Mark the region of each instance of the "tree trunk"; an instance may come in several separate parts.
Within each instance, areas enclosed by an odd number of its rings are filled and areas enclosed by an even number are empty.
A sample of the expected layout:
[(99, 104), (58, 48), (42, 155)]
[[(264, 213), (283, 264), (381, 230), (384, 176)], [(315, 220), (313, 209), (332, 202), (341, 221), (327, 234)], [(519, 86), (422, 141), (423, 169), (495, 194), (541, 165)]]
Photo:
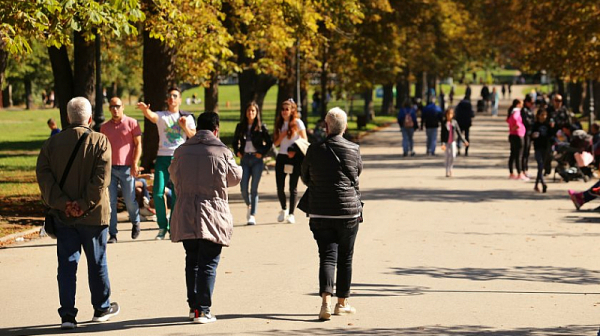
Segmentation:
[(32, 82), (30, 78), (26, 77), (25, 79), (24, 77), (25, 96), (26, 110), (30, 110), (32, 107), (33, 98), (32, 93)]
[[(584, 98), (584, 88), (582, 82), (578, 82), (574, 83), (569, 83), (567, 86), (569, 98), (569, 104), (566, 106), (569, 108), (575, 113), (580, 113)], [(583, 106), (583, 112), (588, 115), (589, 109), (585, 106)], [(586, 92), (586, 100), (589, 98)]]
[(2, 88), (4, 83), (5, 75), (5, 71), (7, 66), (8, 58), (8, 52), (5, 48), (5, 43), (0, 34), (0, 111), (3, 107), (3, 105)]
[(396, 107), (398, 108), (402, 107), (405, 102), (410, 96), (410, 84), (408, 80), (409, 73), (407, 68), (404, 68), (403, 71), (399, 77), (396, 86)]
[(295, 96), (297, 95), (296, 90), (297, 89), (296, 76), (292, 74), (296, 73), (295, 60), (295, 53), (292, 48), (288, 48), (286, 57), (285, 62), (286, 72), (287, 76), (279, 79), (278, 84), (278, 91), (277, 98), (276, 111), (280, 110), (283, 102), (288, 99), (292, 98), (297, 99)]
[(381, 112), (382, 115), (389, 115), (393, 113), (394, 109), (394, 103), (393, 105), (394, 99), (393, 91), (394, 85), (392, 84), (388, 84), (383, 86), (383, 98)]
[(53, 47), (48, 48), (49, 57), (51, 62), (54, 81), (55, 100), (58, 104), (60, 112), (61, 126), (63, 129), (69, 126), (67, 115), (67, 104), (70, 99), (74, 97), (73, 78), (73, 73), (70, 64), (66, 47), (62, 46), (60, 49)]
[(218, 101), (219, 77), (217, 72), (213, 72), (211, 75), (209, 86), (205, 88), (205, 98), (204, 103), (205, 107), (205, 111), (219, 112)]
[(421, 99), (422, 101), (423, 97), (423, 93), (425, 84), (423, 78), (423, 72), (419, 72), (416, 77), (415, 90), (415, 97)]
[(371, 120), (373, 108), (373, 89), (371, 88), (364, 91), (364, 113), (367, 122)]
[[(148, 31), (144, 31), (143, 68), (143, 91), (144, 101), (150, 105), (152, 111), (160, 111), (165, 109), (166, 103), (166, 95), (168, 90), (175, 82), (174, 69), (176, 53), (174, 48), (169, 47), (158, 39), (151, 38)], [(144, 134), (142, 144), (143, 149), (141, 163), (148, 173), (154, 166), (154, 161), (157, 154), (159, 137), (156, 125), (145, 118), (144, 123)]]
[(263, 121), (262, 114), (265, 95), (271, 87), (277, 83), (277, 79), (273, 76), (262, 74), (257, 74), (255, 70), (251, 69), (246, 69), (239, 74), (239, 84), (238, 84), (240, 95), (240, 116), (245, 113), (246, 106), (252, 101), (256, 102), (259, 107), (261, 118)]
[(436, 102), (436, 96), (437, 94), (435, 90), (436, 90), (436, 81), (437, 79), (435, 75), (428, 73), (427, 73), (425, 77), (426, 77), (426, 92), (427, 102)]
[(74, 82), (73, 92), (75, 97), (84, 97), (88, 99), (92, 105), (95, 105), (95, 86), (95, 47), (93, 41), (86, 41), (80, 33), (76, 31), (74, 34), (74, 53), (73, 84)]
[(565, 99), (566, 97), (565, 83), (564, 82), (561, 78), (557, 77), (556, 80), (557, 90), (560, 95)]
[(328, 70), (328, 65), (327, 61), (328, 57), (328, 47), (324, 46), (321, 71), (320, 82), (321, 90), (320, 88), (321, 93), (321, 97), (319, 105), (320, 116), (321, 116), (320, 120), (325, 120), (327, 110), (328, 96), (327, 92)]

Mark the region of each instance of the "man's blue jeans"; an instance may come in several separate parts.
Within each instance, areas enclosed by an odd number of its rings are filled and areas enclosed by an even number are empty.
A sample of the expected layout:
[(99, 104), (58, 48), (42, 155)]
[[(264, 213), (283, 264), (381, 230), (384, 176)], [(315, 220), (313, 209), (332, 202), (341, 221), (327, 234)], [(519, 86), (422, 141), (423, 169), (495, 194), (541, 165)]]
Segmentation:
[(216, 278), (217, 267), (220, 260), (222, 245), (217, 244), (204, 239), (192, 239), (190, 240), (183, 240), (183, 244), (186, 254), (186, 265), (185, 269), (186, 279), (187, 296), (188, 304), (191, 309), (197, 309), (201, 312), (208, 314), (212, 305), (212, 295)]
[(401, 127), (403, 152), (406, 156), (407, 155), (411, 154), (414, 150), (414, 143), (413, 139), (414, 133), (414, 128), (409, 128)]
[(57, 281), (58, 279), (60, 306), (58, 312), (61, 317), (69, 315), (75, 317), (78, 311), (75, 307), (76, 287), (76, 274), (82, 246), (85, 253), (88, 267), (88, 279), (93, 309), (104, 311), (110, 307), (110, 286), (106, 256), (107, 226), (78, 225), (70, 226), (65, 225), (56, 217), (57, 226), (56, 230), (57, 242), (58, 272)]
[(122, 194), (127, 210), (129, 214), (129, 218), (132, 224), (139, 224), (140, 222), (139, 207), (135, 195), (135, 178), (130, 174), (131, 168), (130, 166), (118, 165), (113, 165), (111, 171), (111, 181), (109, 188), (111, 211), (110, 225), (109, 232), (111, 236), (116, 236), (118, 232), (117, 225), (117, 209), (118, 185), (120, 182)]
[(427, 154), (431, 154), (434, 155), (435, 153), (436, 146), (437, 140), (437, 135), (438, 129), (437, 127), (435, 128), (426, 128), (427, 148)]
[[(251, 206), (251, 215), (256, 215), (257, 205), (259, 200), (258, 193), (258, 188), (264, 166), (264, 162), (262, 158), (258, 158), (253, 154), (246, 154), (242, 157), (241, 164), (243, 171), (241, 182), (240, 184), (242, 196), (246, 205)], [(251, 178), (251, 193), (249, 196), (248, 190), (250, 179)]]

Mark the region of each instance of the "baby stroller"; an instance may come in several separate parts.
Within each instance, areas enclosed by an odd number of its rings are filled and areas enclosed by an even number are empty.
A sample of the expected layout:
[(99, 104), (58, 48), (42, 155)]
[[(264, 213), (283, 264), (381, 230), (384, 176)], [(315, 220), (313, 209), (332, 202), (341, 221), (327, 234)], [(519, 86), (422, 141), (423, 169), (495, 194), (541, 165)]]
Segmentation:
[(562, 179), (566, 182), (582, 179), (586, 182), (593, 176), (592, 167), (590, 165), (592, 160), (588, 160), (593, 156), (589, 153), (592, 137), (582, 130), (577, 130), (573, 132), (571, 141), (567, 144), (562, 143), (555, 146), (556, 150), (553, 158), (557, 161), (557, 165), (555, 169), (554, 180), (556, 182), (556, 174), (560, 175)]

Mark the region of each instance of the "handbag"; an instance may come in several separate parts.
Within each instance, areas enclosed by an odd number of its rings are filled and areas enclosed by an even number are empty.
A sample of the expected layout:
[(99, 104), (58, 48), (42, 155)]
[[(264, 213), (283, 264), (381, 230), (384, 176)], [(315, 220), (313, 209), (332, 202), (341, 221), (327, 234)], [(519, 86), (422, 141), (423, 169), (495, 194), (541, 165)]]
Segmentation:
[(302, 211), (306, 213), (307, 215), (310, 213), (309, 206), (309, 188), (307, 188), (297, 204), (297, 208)]
[[(56, 234), (56, 230), (57, 222), (55, 216), (50, 213), (51, 209), (50, 207), (46, 207), (46, 213), (44, 223), (41, 231), (40, 232), (40, 236), (47, 235), (53, 239), (57, 239)], [(81, 136), (76, 144), (74, 149), (71, 155), (64, 171), (61, 179), (59, 183), (59, 188), (62, 189), (66, 180), (66, 178), (70, 170), (78, 151), (82, 144), (91, 132), (88, 128), (85, 133)]]

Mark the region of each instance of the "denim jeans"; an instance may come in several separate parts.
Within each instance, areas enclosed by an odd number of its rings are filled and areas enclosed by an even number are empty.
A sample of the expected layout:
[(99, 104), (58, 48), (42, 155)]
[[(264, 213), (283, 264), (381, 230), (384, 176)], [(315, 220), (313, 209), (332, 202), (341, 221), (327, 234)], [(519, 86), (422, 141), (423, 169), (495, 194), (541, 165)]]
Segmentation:
[(132, 224), (140, 224), (139, 207), (135, 195), (135, 178), (130, 173), (131, 167), (122, 165), (113, 165), (111, 171), (111, 182), (109, 186), (109, 194), (110, 198), (111, 214), (109, 232), (110, 236), (116, 236), (118, 232), (117, 225), (117, 208), (118, 188), (119, 182), (121, 186), (122, 195), (124, 199), (127, 210), (129, 214), (129, 218)]
[(350, 289), (352, 273), (352, 265), (354, 245), (359, 225), (359, 218), (341, 219), (317, 218), (311, 218), (309, 222), (310, 228), (317, 243), (319, 252), (319, 295), (326, 293), (334, 294), (334, 275), (337, 266), (336, 283), (335, 281), (336, 293), (337, 298), (348, 298), (350, 293)]
[(410, 127), (412, 128), (401, 127), (403, 152), (406, 155), (411, 154), (414, 150), (414, 143), (413, 139), (414, 133), (414, 128)]
[(57, 276), (59, 291), (60, 307), (57, 311), (61, 317), (70, 316), (76, 317), (78, 310), (75, 306), (76, 288), (76, 275), (82, 247), (85, 253), (88, 267), (88, 280), (93, 309), (104, 311), (110, 307), (110, 284), (109, 280), (106, 253), (106, 247), (108, 226), (102, 226), (79, 225), (71, 226), (65, 225), (56, 217), (57, 226), (56, 230), (57, 242), (58, 272)]
[(135, 182), (140, 182), (142, 185), (142, 196), (148, 198), (146, 199), (150, 200), (150, 195), (148, 191), (148, 187), (146, 179), (142, 178), (137, 178), (136, 177)]
[[(241, 164), (243, 170), (242, 179), (240, 184), (242, 196), (246, 205), (251, 206), (251, 215), (256, 215), (257, 206), (259, 199), (258, 192), (258, 188), (264, 166), (264, 162), (262, 158), (258, 158), (253, 154), (246, 154), (242, 157)], [(248, 192), (250, 178), (252, 180), (251, 187), (251, 196)]]
[(426, 128), (427, 148), (427, 154), (431, 154), (434, 155), (435, 153), (436, 146), (437, 140), (437, 133), (438, 129), (437, 127), (435, 128)]
[(196, 309), (206, 314), (210, 313), (210, 308), (212, 304), (212, 295), (216, 278), (216, 272), (220, 257), (222, 246), (207, 240), (199, 239), (193, 239), (189, 240), (183, 240), (183, 244), (186, 254), (186, 265), (185, 269), (186, 279), (187, 296), (188, 304), (191, 309)]
[[(168, 169), (173, 158), (172, 156), (159, 156), (156, 158), (155, 169), (155, 176), (153, 190), (154, 199), (157, 221), (159, 228), (169, 230), (169, 222), (166, 215), (167, 207), (164, 200), (165, 188), (170, 179), (170, 175)], [(173, 209), (176, 200), (175, 197), (175, 191), (172, 189), (172, 201), (171, 208)]]

